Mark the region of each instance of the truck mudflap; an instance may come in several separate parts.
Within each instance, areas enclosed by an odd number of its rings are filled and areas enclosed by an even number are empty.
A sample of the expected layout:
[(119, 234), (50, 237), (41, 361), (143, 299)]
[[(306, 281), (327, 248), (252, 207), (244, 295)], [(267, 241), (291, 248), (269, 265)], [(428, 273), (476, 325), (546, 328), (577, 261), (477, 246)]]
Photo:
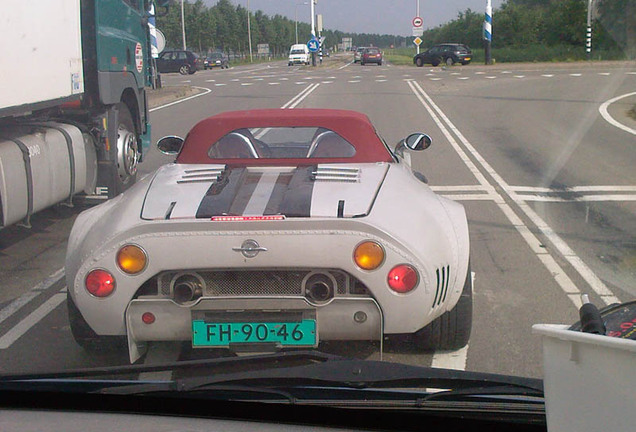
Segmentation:
[(22, 221), (25, 226), (30, 227), (30, 217), (35, 213), (62, 201), (72, 205), (72, 197), (81, 192), (91, 192), (95, 186), (97, 173), (97, 158), (93, 138), (75, 126), (68, 124), (53, 122), (42, 123), (38, 122), (21, 125), (5, 129), (0, 139), (0, 196), (1, 214), (0, 228)]

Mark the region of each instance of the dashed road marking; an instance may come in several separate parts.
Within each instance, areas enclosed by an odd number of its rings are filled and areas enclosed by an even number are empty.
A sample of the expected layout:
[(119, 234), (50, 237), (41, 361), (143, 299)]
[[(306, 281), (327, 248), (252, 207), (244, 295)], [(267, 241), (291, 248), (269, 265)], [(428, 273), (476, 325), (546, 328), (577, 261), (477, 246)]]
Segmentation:
[(552, 74), (543, 74), (540, 76), (545, 77), (547, 77), (550, 78), (555, 76)]

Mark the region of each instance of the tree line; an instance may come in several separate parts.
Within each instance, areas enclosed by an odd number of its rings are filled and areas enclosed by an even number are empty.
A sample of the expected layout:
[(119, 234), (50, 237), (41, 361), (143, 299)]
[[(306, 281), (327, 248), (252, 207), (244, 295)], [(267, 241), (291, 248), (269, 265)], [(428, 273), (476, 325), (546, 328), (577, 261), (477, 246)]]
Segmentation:
[[(588, 0), (506, 0), (501, 7), (493, 11), (493, 48), (544, 46), (565, 46), (585, 49)], [(219, 50), (232, 54), (246, 55), (248, 51), (247, 9), (239, 5), (234, 5), (228, 0), (219, 0), (214, 6), (208, 7), (200, 0), (192, 2), (186, 0), (184, 4), (187, 48), (202, 53)], [(595, 19), (593, 25), (593, 50), (621, 50), (628, 58), (636, 58), (636, 0), (596, 0)], [(250, 22), (252, 50), (255, 54), (257, 44), (268, 43), (272, 55), (285, 55), (296, 40), (296, 21), (278, 14), (271, 17), (260, 11), (251, 11)], [(467, 10), (459, 13), (456, 19), (431, 29), (424, 31), (422, 47), (444, 42), (460, 42), (479, 49), (483, 44), (483, 29), (484, 13)], [(354, 46), (377, 46), (383, 48), (411, 45), (413, 37), (387, 35), (350, 33), (327, 29), (322, 32), (327, 47), (333, 47), (345, 37), (352, 37)], [(181, 0), (172, 0), (167, 15), (157, 18), (157, 26), (165, 34), (168, 47), (177, 48), (182, 47), (181, 14)], [(298, 43), (305, 43), (311, 36), (309, 23), (297, 22)]]

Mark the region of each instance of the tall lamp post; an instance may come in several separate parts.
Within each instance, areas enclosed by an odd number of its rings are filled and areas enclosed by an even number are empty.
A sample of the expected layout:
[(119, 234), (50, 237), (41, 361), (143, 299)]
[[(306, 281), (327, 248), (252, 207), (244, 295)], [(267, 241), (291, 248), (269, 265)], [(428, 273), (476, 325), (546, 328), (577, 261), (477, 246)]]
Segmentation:
[(252, 56), (252, 45), (251, 38), (250, 17), (250, 13), (249, 0), (247, 0), (247, 19), (248, 39), (249, 49), (250, 63), (253, 61)]
[(303, 3), (296, 3), (295, 6), (295, 36), (296, 44), (298, 44), (298, 27), (297, 10), (297, 6), (302, 5), (306, 5), (309, 3), (305, 2), (301, 2)]
[(186, 37), (185, 30), (184, 11), (184, 0), (181, 0), (181, 18), (182, 30), (183, 50), (186, 50)]

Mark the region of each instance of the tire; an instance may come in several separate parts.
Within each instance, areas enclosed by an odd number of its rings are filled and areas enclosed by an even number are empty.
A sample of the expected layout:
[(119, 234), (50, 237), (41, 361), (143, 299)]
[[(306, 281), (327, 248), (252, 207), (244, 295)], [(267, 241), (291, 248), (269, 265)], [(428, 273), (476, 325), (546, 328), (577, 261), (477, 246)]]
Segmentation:
[(424, 64), (423, 59), (421, 57), (417, 57), (415, 63), (417, 67), (422, 67)]
[(365, 63), (361, 61), (360, 64), (362, 66), (366, 65), (365, 64)]
[(378, 61), (378, 66), (381, 66), (382, 65), (382, 61), (380, 61), (379, 63)]
[(441, 61), (441, 59), (437, 58), (438, 59), (433, 59), (431, 63), (433, 67), (435, 67), (439, 65)]
[(126, 349), (126, 340), (125, 336), (100, 336), (95, 333), (85, 320), (69, 294), (67, 294), (67, 301), (68, 317), (72, 335), (77, 344), (87, 351), (93, 353), (102, 353), (107, 354), (111, 353), (115, 350), (122, 351)]
[(465, 282), (459, 301), (452, 310), (446, 312), (428, 325), (413, 335), (415, 342), (421, 350), (455, 350), (464, 347), (469, 341), (472, 325), (472, 278), (470, 264), (469, 264)]
[(455, 63), (452, 57), (448, 57), (445, 61), (446, 65), (449, 66), (453, 66), (454, 62)]
[(179, 67), (179, 73), (183, 75), (187, 75), (190, 74), (190, 66), (186, 64), (183, 65)]
[(135, 183), (140, 154), (138, 135), (129, 109), (125, 103), (120, 103), (117, 105), (118, 117), (116, 148), (117, 153), (116, 158), (117, 172), (116, 185), (117, 193), (122, 192)]

